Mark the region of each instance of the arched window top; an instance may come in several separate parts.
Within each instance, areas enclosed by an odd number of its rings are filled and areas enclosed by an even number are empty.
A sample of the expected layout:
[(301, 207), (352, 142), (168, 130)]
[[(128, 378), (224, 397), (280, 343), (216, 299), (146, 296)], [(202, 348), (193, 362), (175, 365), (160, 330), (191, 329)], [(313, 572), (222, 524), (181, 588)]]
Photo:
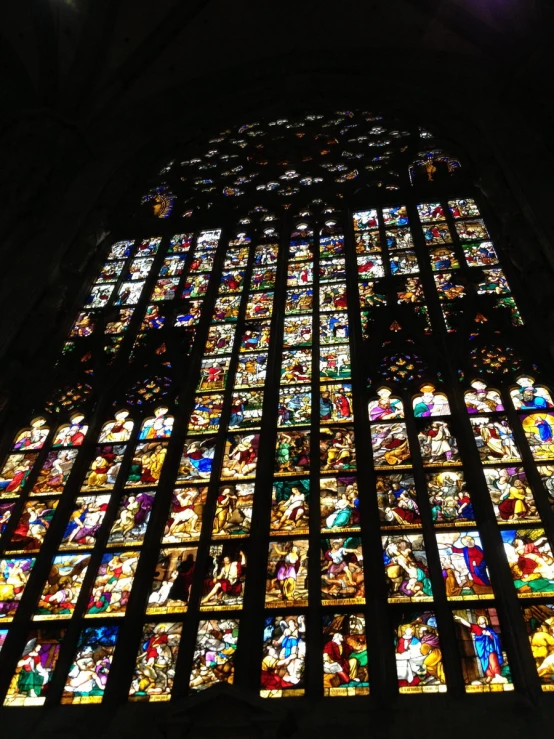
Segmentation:
[(52, 444), (53, 447), (75, 447), (83, 445), (88, 429), (88, 425), (85, 421), (85, 416), (80, 413), (76, 413), (71, 416), (69, 424), (62, 424), (56, 431)]
[(49, 428), (46, 424), (46, 419), (42, 417), (37, 417), (31, 421), (30, 427), (22, 429), (18, 432), (13, 442), (12, 450), (17, 451), (38, 450), (42, 448), (49, 433)]
[(412, 402), (414, 416), (417, 417), (443, 416), (450, 415), (450, 408), (446, 394), (443, 392), (437, 392), (433, 384), (428, 383), (420, 386), (420, 393), (414, 396)]
[(107, 422), (103, 425), (98, 441), (100, 443), (125, 442), (130, 439), (134, 426), (134, 422), (130, 419), (128, 410), (121, 410), (115, 413), (114, 419)]
[(168, 414), (168, 408), (164, 406), (160, 406), (154, 410), (154, 416), (148, 417), (143, 421), (139, 435), (140, 440), (169, 438), (172, 432), (174, 421), (174, 417)]
[(464, 394), (465, 403), (468, 413), (472, 414), (481, 413), (487, 413), (504, 411), (503, 401), (498, 390), (489, 388), (486, 382), (477, 378), (470, 383), (471, 389), (466, 391)]
[(377, 389), (377, 399), (370, 400), (368, 408), (369, 416), (371, 421), (400, 419), (404, 417), (404, 409), (402, 400), (392, 394), (392, 390), (386, 386), (382, 386)]
[(545, 410), (553, 408), (554, 406), (550, 390), (546, 386), (540, 385), (535, 385), (535, 381), (533, 377), (522, 375), (516, 379), (517, 385), (510, 388), (510, 394), (515, 410)]

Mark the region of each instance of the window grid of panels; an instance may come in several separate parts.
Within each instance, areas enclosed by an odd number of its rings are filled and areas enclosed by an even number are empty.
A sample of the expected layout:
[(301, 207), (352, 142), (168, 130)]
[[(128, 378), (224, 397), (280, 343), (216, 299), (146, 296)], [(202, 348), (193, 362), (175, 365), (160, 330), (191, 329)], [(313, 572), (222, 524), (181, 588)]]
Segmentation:
[[(62, 349), (68, 355), (100, 327), (104, 351), (112, 362), (127, 345), (131, 365), (154, 347), (163, 356), (169, 336), (178, 335), (184, 355), (198, 355), (179, 404), (164, 403), (164, 378), (133, 388), (136, 412), (113, 406), (93, 440), (84, 408), (88, 385), (81, 383), (58, 402), (63, 424), (36, 417), (16, 434), (0, 471), (1, 557), (0, 648), (12, 642), (3, 704), (100, 703), (108, 691), (120, 696), (114, 670), (130, 701), (161, 701), (222, 682), (255, 685), (263, 697), (364, 696), (371, 691), (366, 632), (376, 578), (385, 584), (397, 690), (402, 694), (444, 693), (457, 678), (467, 693), (508, 692), (519, 684), (502, 613), (519, 603), (541, 689), (553, 690), (554, 558), (549, 534), (554, 496), (554, 404), (549, 388), (523, 372), (506, 371), (505, 382), (490, 388), (483, 371), (450, 386), (438, 371), (421, 370), (415, 346), (396, 351), (408, 315), (424, 336), (447, 336), (459, 331), (475, 293), (488, 311), (505, 311), (514, 329), (524, 324), (476, 201), (466, 198), (367, 209), (353, 214), (353, 225), (332, 216), (317, 222), (309, 213), (285, 218), (284, 234), (277, 222), (254, 235), (240, 229), (224, 241), (219, 230), (114, 243)], [(369, 346), (384, 351), (385, 371), (355, 398), (351, 338), (359, 330)], [(260, 664), (259, 681), (243, 673), (253, 662), (240, 658), (255, 635), (241, 631), (242, 622), (254, 625)], [(364, 520), (378, 519), (382, 560), (371, 559)], [(373, 490), (359, 488), (360, 458), (371, 447)], [(511, 360), (476, 343), (475, 366)], [(59, 533), (47, 567), (33, 575), (43, 543)], [(390, 339), (375, 345), (374, 337), (386, 311)], [(487, 316), (476, 312), (475, 337)], [(132, 633), (126, 613), (138, 622)]]

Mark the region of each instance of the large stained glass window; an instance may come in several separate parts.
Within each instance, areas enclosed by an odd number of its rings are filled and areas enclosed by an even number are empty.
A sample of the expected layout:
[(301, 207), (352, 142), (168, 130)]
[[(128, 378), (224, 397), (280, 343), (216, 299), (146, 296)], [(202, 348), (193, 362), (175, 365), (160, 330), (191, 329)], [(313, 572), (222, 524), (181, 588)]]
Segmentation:
[(252, 123), (220, 133), (179, 153), (137, 192), (125, 218), (114, 215), (113, 231), (64, 333), (46, 398), (33, 391), (7, 430), (0, 467), (0, 687), (5, 706), (167, 701), (227, 682), (268, 699), (313, 697), (367, 700), (367, 696), (482, 693), (554, 689), (554, 404), (547, 362), (530, 335), (515, 273), (486, 202), (475, 189), (462, 155), (446, 150), (433, 134), (370, 112), (341, 111)]

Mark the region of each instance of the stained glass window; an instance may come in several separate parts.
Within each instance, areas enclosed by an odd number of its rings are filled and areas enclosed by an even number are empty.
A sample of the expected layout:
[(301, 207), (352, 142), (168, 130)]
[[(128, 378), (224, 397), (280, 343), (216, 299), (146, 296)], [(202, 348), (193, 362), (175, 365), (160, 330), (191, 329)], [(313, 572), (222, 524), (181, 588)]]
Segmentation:
[(0, 671), (4, 706), (166, 701), (220, 684), (235, 684), (265, 698), (339, 697), (364, 701), (369, 694), (480, 694), (527, 689), (554, 690), (554, 403), (546, 359), (530, 340), (516, 274), (488, 202), (475, 189), (461, 157), (436, 145), (431, 131), (403, 126), (375, 112), (341, 112), (250, 124), (190, 147), (163, 167), (163, 180), (152, 180), (134, 200), (136, 216), (118, 221), (60, 338), (49, 394), (41, 398), (33, 390), (7, 430), (0, 465)]

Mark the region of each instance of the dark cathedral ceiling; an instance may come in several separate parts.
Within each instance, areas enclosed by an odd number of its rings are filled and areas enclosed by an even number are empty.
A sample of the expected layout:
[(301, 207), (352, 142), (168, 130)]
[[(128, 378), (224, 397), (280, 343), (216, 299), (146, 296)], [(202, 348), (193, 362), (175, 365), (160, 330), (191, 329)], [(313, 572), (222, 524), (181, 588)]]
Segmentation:
[(60, 314), (72, 308), (70, 283), (83, 273), (104, 231), (107, 215), (122, 200), (132, 183), (175, 144), (209, 131), (267, 114), (302, 108), (347, 106), (384, 107), (406, 119), (429, 123), (471, 153), (470, 159), (486, 170), (491, 155), (516, 195), (525, 193), (520, 205), (534, 225), (544, 248), (551, 187), (545, 187), (553, 164), (550, 131), (554, 122), (552, 96), (545, 86), (551, 78), (554, 5), (550, 0), (371, 0), (258, 2), (251, 0), (41, 0), (3, 0), (1, 17), (2, 111), (0, 120), (2, 273), (0, 351), (8, 354), (2, 370), (7, 385), (20, 375), (46, 335), (54, 330)]

